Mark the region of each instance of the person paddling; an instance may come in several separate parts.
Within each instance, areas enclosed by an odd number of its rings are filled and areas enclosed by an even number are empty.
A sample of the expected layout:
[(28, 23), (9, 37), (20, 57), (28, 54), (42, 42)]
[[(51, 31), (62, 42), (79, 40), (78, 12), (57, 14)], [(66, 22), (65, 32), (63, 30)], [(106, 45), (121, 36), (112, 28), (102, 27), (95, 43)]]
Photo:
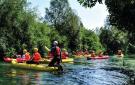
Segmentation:
[(59, 70), (63, 71), (63, 69), (61, 65), (59, 64), (62, 62), (61, 55), (61, 50), (59, 46), (58, 48), (58, 41), (54, 41), (53, 44), (53, 45), (50, 52), (51, 52), (51, 53), (53, 57), (49, 64), (47, 65), (50, 66), (58, 66), (58, 70)]
[(93, 49), (91, 52), (91, 57), (96, 57), (95, 51)]
[(103, 51), (101, 49), (98, 53), (98, 57), (103, 57)]
[(16, 60), (18, 63), (22, 63), (26, 62), (30, 60), (30, 54), (26, 51), (28, 50), (24, 49), (23, 52), (22, 58), (20, 55), (15, 55), (17, 56)]
[(62, 54), (62, 59), (67, 59), (69, 56), (68, 51), (65, 49), (63, 49)]
[(120, 57), (124, 57), (124, 53), (123, 55), (122, 50), (118, 50), (117, 52), (117, 56)]
[(29, 59), (31, 60), (26, 63), (31, 64), (39, 64), (40, 59), (41, 61), (41, 56), (39, 52), (38, 53), (38, 48), (34, 48), (34, 53), (31, 59)]
[(28, 53), (26, 49), (23, 50), (23, 56), (21, 57), (27, 61), (31, 60), (30, 59), (30, 56), (29, 51)]

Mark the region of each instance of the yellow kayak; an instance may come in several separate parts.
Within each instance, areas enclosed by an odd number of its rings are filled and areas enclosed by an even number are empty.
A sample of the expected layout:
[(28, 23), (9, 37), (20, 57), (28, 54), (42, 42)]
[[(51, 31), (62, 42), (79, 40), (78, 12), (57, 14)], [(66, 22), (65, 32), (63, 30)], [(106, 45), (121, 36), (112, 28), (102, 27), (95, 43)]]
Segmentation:
[(73, 55), (74, 58), (86, 58), (82, 55), (78, 55), (80, 56), (76, 55)]
[[(74, 59), (72, 58), (68, 58), (66, 59), (62, 59), (62, 63), (70, 63), (74, 61)], [(43, 63), (48, 63), (52, 60), (50, 59), (44, 59), (39, 62)]]
[(43, 65), (38, 64), (40, 65), (34, 64), (30, 64), (22, 63), (18, 63), (13, 61), (11, 65), (11, 67), (21, 68), (26, 69), (34, 70), (43, 71), (57, 71), (58, 69), (58, 67), (49, 67), (46, 65), (41, 64)]

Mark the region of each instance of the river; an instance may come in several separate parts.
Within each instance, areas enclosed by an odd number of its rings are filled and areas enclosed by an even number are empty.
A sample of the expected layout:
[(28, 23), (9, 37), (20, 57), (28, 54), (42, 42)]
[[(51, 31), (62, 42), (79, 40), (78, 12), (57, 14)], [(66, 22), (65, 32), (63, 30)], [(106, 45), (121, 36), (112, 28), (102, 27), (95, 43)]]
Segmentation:
[(131, 85), (129, 76), (123, 73), (122, 73), (118, 70), (109, 70), (105, 68), (112, 68), (112, 62), (111, 64), (110, 60), (91, 60), (81, 59), (77, 59), (76, 58), (75, 63), (71, 64), (62, 64), (64, 68), (64, 72), (63, 73), (55, 72), (42, 72), (30, 70), (17, 69), (13, 68), (5, 67), (2, 65), (4, 63), (0, 63), (0, 85)]

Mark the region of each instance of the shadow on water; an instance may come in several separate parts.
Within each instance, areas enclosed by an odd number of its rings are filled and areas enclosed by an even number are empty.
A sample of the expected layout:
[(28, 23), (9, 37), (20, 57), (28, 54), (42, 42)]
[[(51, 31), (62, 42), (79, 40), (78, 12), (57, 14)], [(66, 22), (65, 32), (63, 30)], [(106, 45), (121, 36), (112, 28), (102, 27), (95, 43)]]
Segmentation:
[(116, 67), (111, 65), (113, 64), (109, 61), (111, 60), (91, 60), (87, 61), (86, 59), (80, 59), (74, 61), (76, 62), (73, 64), (65, 64), (64, 67), (64, 71), (61, 75), (59, 72), (41, 72), (29, 70), (16, 69), (3, 67), (0, 64), (0, 85), (37, 85), (131, 85), (130, 81), (130, 77), (133, 75), (126, 75), (128, 74), (132, 74), (127, 72), (133, 72), (125, 69), (118, 66)]

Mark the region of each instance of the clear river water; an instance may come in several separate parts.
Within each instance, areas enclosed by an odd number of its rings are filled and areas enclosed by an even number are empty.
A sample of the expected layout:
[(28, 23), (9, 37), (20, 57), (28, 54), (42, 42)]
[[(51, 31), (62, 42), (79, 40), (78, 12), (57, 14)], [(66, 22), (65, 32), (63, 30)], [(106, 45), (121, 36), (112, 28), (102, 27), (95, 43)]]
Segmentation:
[(8, 67), (3, 66), (4, 63), (0, 63), (0, 85), (131, 85), (130, 83), (130, 79), (128, 75), (122, 73), (118, 70), (109, 70), (105, 68), (112, 68), (113, 63), (109, 61), (111, 60), (104, 59), (106, 60), (93, 60), (79, 59), (75, 59), (74, 63), (70, 63), (62, 64), (63, 68), (64, 68), (64, 72), (63, 73), (55, 72), (44, 72), (29, 70), (20, 69)]

